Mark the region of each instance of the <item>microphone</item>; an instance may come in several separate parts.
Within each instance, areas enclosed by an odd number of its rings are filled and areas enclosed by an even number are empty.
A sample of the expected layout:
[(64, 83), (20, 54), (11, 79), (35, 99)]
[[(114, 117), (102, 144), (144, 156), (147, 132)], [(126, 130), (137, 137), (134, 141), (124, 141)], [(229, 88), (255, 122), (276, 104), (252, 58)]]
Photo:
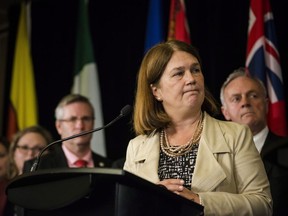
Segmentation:
[(44, 148), (41, 151), (38, 155), (33, 164), (30, 170), (30, 172), (36, 171), (38, 167), (39, 162), (42, 155), (47, 149), (56, 144), (62, 142), (75, 138), (89, 134), (106, 128), (108, 127), (123, 117), (124, 117), (130, 113), (132, 109), (133, 108), (129, 105), (125, 105), (121, 110), (120, 113), (117, 117), (107, 124), (101, 127), (96, 128), (91, 130), (82, 132), (65, 138), (58, 140), (55, 141), (49, 144)]

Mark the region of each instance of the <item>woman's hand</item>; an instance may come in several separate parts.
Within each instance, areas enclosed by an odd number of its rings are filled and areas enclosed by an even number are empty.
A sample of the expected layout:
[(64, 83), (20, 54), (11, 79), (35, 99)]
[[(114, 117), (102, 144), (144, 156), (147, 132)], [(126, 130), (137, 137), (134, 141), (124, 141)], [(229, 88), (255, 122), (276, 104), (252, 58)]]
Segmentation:
[(165, 186), (168, 190), (173, 192), (181, 196), (193, 201), (197, 203), (200, 203), (200, 200), (198, 194), (194, 193), (190, 190), (189, 190), (183, 186), (184, 184), (184, 180), (180, 179), (166, 179), (157, 183), (164, 186)]

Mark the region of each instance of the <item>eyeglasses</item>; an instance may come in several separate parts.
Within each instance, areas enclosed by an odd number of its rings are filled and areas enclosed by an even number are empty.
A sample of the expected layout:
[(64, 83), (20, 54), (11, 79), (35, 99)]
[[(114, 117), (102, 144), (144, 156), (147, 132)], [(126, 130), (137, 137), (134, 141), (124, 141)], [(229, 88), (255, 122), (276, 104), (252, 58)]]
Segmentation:
[(80, 121), (84, 123), (85, 124), (92, 123), (90, 122), (94, 121), (94, 117), (83, 117), (81, 118), (73, 117), (69, 119), (59, 119), (59, 121), (68, 122), (66, 123), (76, 124), (78, 120), (79, 121)]
[(21, 146), (17, 145), (16, 148), (18, 148), (20, 152), (24, 153), (25, 154), (29, 152), (27, 151), (32, 151), (34, 153), (39, 152), (43, 150), (43, 147), (32, 147), (32, 148), (28, 146), (25, 145)]

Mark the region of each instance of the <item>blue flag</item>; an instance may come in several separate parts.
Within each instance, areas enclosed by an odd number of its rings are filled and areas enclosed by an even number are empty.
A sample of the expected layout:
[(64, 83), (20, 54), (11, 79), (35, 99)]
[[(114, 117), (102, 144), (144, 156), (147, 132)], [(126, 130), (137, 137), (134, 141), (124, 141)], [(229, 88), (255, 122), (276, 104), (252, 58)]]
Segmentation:
[(160, 42), (164, 41), (164, 33), (163, 28), (164, 30), (163, 23), (163, 14), (162, 10), (163, 10), (162, 4), (162, 0), (150, 0), (149, 5), (147, 21), (146, 32), (145, 51), (145, 52), (151, 48), (151, 47)]

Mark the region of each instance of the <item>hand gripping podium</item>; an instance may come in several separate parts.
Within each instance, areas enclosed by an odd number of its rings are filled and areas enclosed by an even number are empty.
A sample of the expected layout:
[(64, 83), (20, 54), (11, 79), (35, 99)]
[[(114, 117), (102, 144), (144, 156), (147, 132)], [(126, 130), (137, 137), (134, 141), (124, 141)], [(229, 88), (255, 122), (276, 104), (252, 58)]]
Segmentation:
[(25, 209), (25, 216), (72, 216), (76, 215), (91, 216), (163, 216), (184, 216), (203, 215), (203, 206), (184, 198), (169, 191), (165, 188), (147, 181), (126, 171), (119, 169), (95, 168), (67, 168), (63, 169), (54, 169), (40, 170), (30, 173), (25, 173), (15, 178), (8, 186), (6, 191), (9, 201)]

